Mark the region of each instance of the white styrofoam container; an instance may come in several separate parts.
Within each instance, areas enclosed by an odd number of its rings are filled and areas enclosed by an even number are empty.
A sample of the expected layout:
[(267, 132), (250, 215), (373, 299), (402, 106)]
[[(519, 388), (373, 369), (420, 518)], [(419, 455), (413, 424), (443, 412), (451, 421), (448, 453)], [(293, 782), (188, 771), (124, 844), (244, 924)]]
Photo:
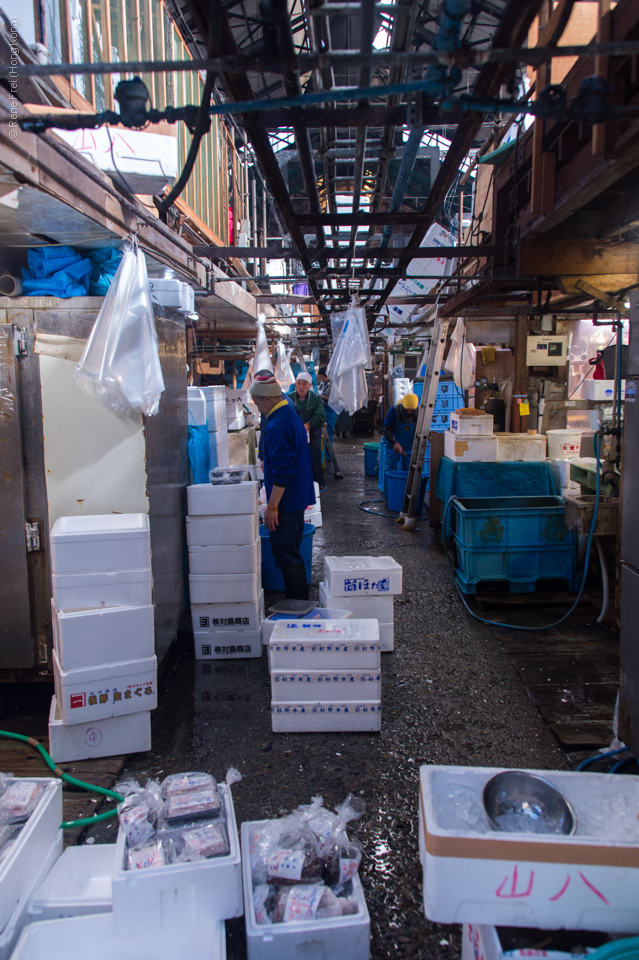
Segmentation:
[(381, 623), (392, 623), (394, 619), (394, 596), (358, 596), (349, 595), (347, 602), (343, 596), (333, 597), (323, 581), (319, 583), (319, 598), (321, 607), (344, 607), (352, 611), (353, 618), (360, 619), (375, 618)]
[(135, 570), (150, 567), (150, 529), (148, 515), (139, 514), (110, 514), (91, 516), (58, 517), (50, 533), (51, 569), (53, 574), (83, 574), (106, 571), (114, 572)]
[(112, 572), (61, 574), (52, 574), (52, 589), (53, 599), (57, 610), (64, 611), (82, 610), (105, 607), (148, 605), (152, 603), (152, 576), (150, 566), (142, 569)]
[[(503, 947), (498, 930), (495, 926), (475, 923), (464, 923), (462, 930), (462, 939), (461, 960), (513, 960), (513, 958), (548, 958), (548, 960), (582, 960), (592, 952), (594, 948), (585, 948), (580, 932), (575, 932), (570, 938), (574, 944), (573, 950), (559, 949), (555, 945), (539, 949), (525, 948), (515, 951)], [(553, 931), (539, 931), (534, 934), (537, 942), (554, 940)]]
[(177, 905), (172, 920), (160, 929), (152, 924), (142, 933), (134, 935), (117, 934), (114, 915), (110, 913), (87, 915), (29, 924), (23, 931), (11, 960), (67, 960), (84, 957), (94, 960), (168, 960), (172, 958), (187, 958), (191, 960), (226, 960), (225, 924), (219, 921), (198, 923), (183, 922)]
[(489, 414), (484, 414), (472, 416), (464, 416), (459, 414), (455, 411), (450, 414), (450, 431), (460, 436), (489, 436), (493, 434), (493, 416)]
[(378, 624), (375, 620), (355, 620), (348, 618), (316, 621), (304, 618), (300, 620), (277, 620), (271, 632), (269, 647), (269, 662), (272, 670), (318, 670), (322, 671), (360, 669), (380, 671), (380, 646)]
[(247, 658), (254, 658), (262, 656), (262, 644), (261, 630), (221, 630), (212, 635), (206, 631), (194, 631), (194, 651), (196, 660), (209, 660)]
[(192, 575), (235, 574), (257, 574), (261, 569), (261, 544), (257, 542), (253, 544), (240, 546), (230, 545), (222, 547), (202, 547), (194, 546), (188, 548), (189, 562), (189, 570)]
[(323, 527), (322, 513), (320, 508), (319, 510), (307, 508), (304, 515), (304, 521), (311, 524), (317, 528)]
[(571, 483), (566, 486), (559, 489), (559, 495), (563, 498), (573, 498), (581, 494), (581, 488), (580, 484), (575, 483)]
[(244, 429), (246, 425), (244, 414), (242, 414), (232, 419), (227, 419), (227, 431), (238, 431)]
[[(262, 639), (264, 644), (269, 644), (273, 630), (276, 624), (281, 623), (284, 619), (288, 622), (299, 620), (313, 621), (314, 620), (331, 620), (352, 619), (352, 614), (350, 610), (331, 609), (316, 607), (307, 614), (302, 617), (286, 617), (271, 615), (264, 620), (262, 626)], [(292, 662), (283, 665), (286, 666), (293, 666)], [(348, 664), (354, 666), (359, 664)]]
[(271, 694), (273, 702), (284, 703), (297, 703), (327, 701), (356, 702), (377, 701), (381, 700), (381, 674), (379, 669), (349, 669), (335, 667), (331, 670), (278, 669), (271, 668)]
[(210, 516), (186, 517), (186, 537), (188, 546), (248, 545), (253, 545), (259, 538), (257, 512), (253, 515), (242, 515), (234, 517)]
[(394, 649), (394, 622), (383, 624), (379, 622), (380, 645), (380, 649), (382, 653), (387, 652), (392, 652)]
[(192, 627), (194, 632), (200, 633), (205, 632), (213, 639), (221, 631), (229, 632), (235, 630), (260, 630), (264, 616), (264, 593), (261, 589), (257, 602), (201, 604), (191, 604)]
[(51, 701), (48, 725), (49, 743), (49, 752), (54, 762), (59, 763), (145, 752), (151, 749), (151, 725), (149, 712), (141, 712), (100, 720), (94, 720), (69, 724), (64, 723), (54, 694)]
[(545, 462), (549, 465), (557, 489), (570, 485), (571, 481), (570, 474), (570, 464), (575, 461), (560, 459), (551, 459), (547, 458)]
[(250, 480), (235, 484), (222, 485), (202, 484), (187, 487), (187, 494), (188, 512), (190, 516), (238, 515), (257, 514), (259, 482)]
[(303, 921), (265, 925), (256, 924), (251, 875), (250, 851), (254, 833), (268, 821), (249, 821), (242, 824), (241, 831), (243, 856), (242, 863), (245, 909), (245, 919), (248, 960), (370, 960), (370, 919), (360, 879), (357, 874), (353, 881), (353, 894), (358, 904), (358, 914), (327, 920)]
[(206, 404), (207, 418), (209, 432), (215, 432), (221, 430), (226, 431), (226, 413), (225, 388), (222, 386), (208, 386), (200, 388), (205, 397)]
[(85, 722), (153, 710), (157, 705), (157, 658), (153, 656), (141, 659), (69, 671), (62, 670), (54, 649), (53, 658), (55, 692), (61, 716), (65, 724), (84, 724)]
[(500, 433), (495, 435), (497, 439), (497, 462), (533, 462), (544, 461), (546, 454), (546, 437), (542, 435), (532, 435), (516, 433)]
[[(222, 782), (219, 786), (223, 795), (230, 850), (227, 856), (205, 859), (194, 862), (176, 862), (152, 869), (131, 871), (125, 869), (126, 855), (126, 838), (121, 828), (118, 834), (112, 880), (113, 912), (117, 934), (134, 934), (166, 927), (176, 921), (182, 929), (196, 924), (242, 916), (243, 906), (240, 844), (230, 788)], [(181, 951), (174, 956), (187, 957), (188, 953)], [(172, 955), (161, 950), (161, 955), (168, 957)]]
[(60, 826), (63, 819), (62, 794), (62, 781), (58, 779), (35, 777), (19, 778), (19, 779), (43, 784), (45, 789), (35, 809), (13, 843), (11, 848), (0, 864), (0, 931), (5, 928), (40, 869), (43, 856), (54, 844), (58, 844), (61, 853), (62, 832)]
[(159, 304), (170, 307), (184, 314), (194, 313), (194, 289), (184, 282), (176, 278), (149, 278), (149, 288), (152, 301)]
[(356, 596), (384, 596), (402, 594), (402, 566), (389, 556), (346, 556), (342, 557), (326, 556), (324, 560), (324, 582), (328, 593), (333, 597), (348, 597), (352, 594)]
[[(614, 393), (614, 380), (594, 380), (588, 377), (582, 385), (582, 398), (596, 401), (613, 403)], [(622, 380), (621, 384), (622, 400), (625, 396), (625, 391), (626, 381)]]
[(420, 772), (420, 848), (424, 871), (424, 902), (427, 919), (441, 923), (481, 923), (509, 926), (595, 930), (627, 934), (639, 930), (639, 819), (639, 778), (564, 771), (528, 771), (551, 781), (564, 795), (575, 810), (577, 827), (573, 836), (492, 831), (481, 801), (484, 785), (503, 768), (421, 766)]
[(227, 421), (243, 416), (244, 412), (244, 406), (242, 400), (235, 400), (229, 401), (227, 398), (226, 409), (226, 417)]
[(10, 960), (13, 954), (13, 950), (22, 931), (31, 919), (29, 911), (31, 900), (43, 881), (62, 853), (63, 845), (63, 830), (58, 830), (55, 838), (48, 847), (38, 850), (37, 867), (32, 879), (3, 929), (0, 932), (0, 960)]
[(461, 437), (447, 429), (444, 435), (444, 455), (456, 462), (497, 462), (497, 436)]
[(199, 388), (193, 387), (187, 387), (188, 417), (188, 425), (204, 426), (207, 422), (207, 409), (205, 396)]
[(215, 432), (209, 432), (210, 465), (212, 469), (219, 467), (226, 467), (229, 463), (228, 440), (228, 435), (225, 422), (224, 428)]
[(111, 912), (112, 908), (111, 881), (117, 845), (111, 843), (68, 847), (36, 890), (29, 906), (29, 914), (33, 920), (48, 920)]
[(191, 600), (194, 604), (203, 604), (225, 602), (246, 602), (257, 601), (262, 588), (260, 578), (257, 573), (246, 573), (248, 574), (189, 575), (189, 588)]
[(110, 607), (70, 611), (58, 610), (52, 600), (52, 619), (54, 647), (57, 652), (60, 665), (63, 669), (68, 670), (94, 666), (131, 659), (140, 659), (154, 655), (154, 608), (152, 604), (129, 606)]
[(225, 399), (227, 406), (236, 403), (250, 404), (251, 400), (250, 390), (246, 389), (227, 387), (225, 389)]
[(378, 732), (381, 728), (381, 701), (359, 702), (343, 702), (339, 701), (325, 702), (278, 703), (271, 701), (272, 729), (274, 733), (315, 732)]

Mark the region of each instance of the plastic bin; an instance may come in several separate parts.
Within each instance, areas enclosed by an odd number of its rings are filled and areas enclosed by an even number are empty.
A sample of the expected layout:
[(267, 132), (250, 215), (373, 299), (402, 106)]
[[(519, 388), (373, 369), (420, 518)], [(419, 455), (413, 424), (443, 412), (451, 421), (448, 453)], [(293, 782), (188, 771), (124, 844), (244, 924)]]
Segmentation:
[(534, 592), (538, 579), (567, 579), (571, 590), (578, 589), (580, 581), (577, 575), (577, 534), (567, 529), (565, 522), (565, 502), (559, 497), (509, 497), (501, 498), (453, 499), (452, 504), (457, 560), (456, 579), (464, 593), (475, 593), (477, 583), (484, 580), (509, 580), (511, 592)]
[(131, 571), (150, 566), (150, 529), (148, 515), (139, 514), (112, 514), (88, 516), (59, 517), (55, 522), (50, 534), (51, 568), (53, 574), (83, 574), (106, 571), (110, 572)]
[[(274, 560), (271, 547), (269, 531), (263, 524), (259, 529), (261, 539), (262, 559), (262, 585), (264, 589), (276, 592), (285, 592), (285, 587), (283, 577)], [(305, 566), (307, 582), (310, 586), (312, 571), (312, 559), (313, 537), (316, 527), (310, 523), (304, 523), (304, 530), (300, 552)]]
[[(402, 471), (388, 471), (386, 475), (387, 499), (387, 505), (390, 511), (400, 512), (403, 510), (408, 476), (409, 471), (400, 470)], [(429, 487), (429, 473), (423, 472), (419, 491), (418, 508), (418, 514), (421, 516), (426, 491)]]
[(120, 717), (112, 717), (107, 719), (86, 721), (82, 723), (64, 724), (55, 694), (51, 701), (48, 725), (49, 743), (49, 752), (55, 763), (63, 763), (81, 760), (145, 752), (151, 749), (151, 731), (150, 712), (139, 712)]
[(581, 431), (573, 429), (554, 429), (552, 430), (547, 430), (548, 456), (551, 459), (572, 459), (580, 457), (581, 441)]
[(377, 476), (379, 471), (379, 457), (380, 443), (374, 442), (367, 442), (363, 444), (364, 450), (364, 472), (366, 476)]
[(92, 914), (112, 912), (111, 878), (114, 864), (116, 845), (111, 843), (68, 847), (63, 853), (34, 894), (29, 910), (30, 916), (36, 920), (48, 920)]

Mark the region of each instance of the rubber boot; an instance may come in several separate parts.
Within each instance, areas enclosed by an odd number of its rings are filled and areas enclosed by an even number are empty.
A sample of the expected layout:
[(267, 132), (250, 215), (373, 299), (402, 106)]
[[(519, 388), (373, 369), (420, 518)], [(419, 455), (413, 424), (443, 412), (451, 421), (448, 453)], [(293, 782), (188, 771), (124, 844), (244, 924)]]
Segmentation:
[(285, 599), (293, 599), (308, 600), (308, 586), (306, 578), (305, 566), (298, 566), (281, 569), (285, 585)]

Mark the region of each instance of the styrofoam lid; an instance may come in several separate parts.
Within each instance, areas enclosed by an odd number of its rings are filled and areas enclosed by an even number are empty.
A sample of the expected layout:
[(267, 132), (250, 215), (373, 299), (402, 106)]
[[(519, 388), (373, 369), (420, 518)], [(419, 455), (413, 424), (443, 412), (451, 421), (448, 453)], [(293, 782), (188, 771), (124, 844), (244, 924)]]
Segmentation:
[(303, 620), (284, 620), (276, 622), (271, 637), (271, 642), (276, 641), (290, 640), (296, 642), (307, 639), (312, 643), (318, 638), (352, 642), (357, 641), (375, 642), (379, 640), (379, 622), (375, 619), (355, 619), (313, 620), (305, 619)]
[(401, 565), (391, 557), (387, 556), (345, 556), (343, 557), (325, 556), (325, 569), (337, 573), (356, 571), (385, 570), (401, 570)]
[(93, 539), (112, 539), (122, 537), (146, 535), (150, 529), (148, 514), (134, 513), (132, 514), (112, 514), (60, 517), (55, 521), (51, 534), (51, 539), (61, 539), (72, 541), (84, 538)]

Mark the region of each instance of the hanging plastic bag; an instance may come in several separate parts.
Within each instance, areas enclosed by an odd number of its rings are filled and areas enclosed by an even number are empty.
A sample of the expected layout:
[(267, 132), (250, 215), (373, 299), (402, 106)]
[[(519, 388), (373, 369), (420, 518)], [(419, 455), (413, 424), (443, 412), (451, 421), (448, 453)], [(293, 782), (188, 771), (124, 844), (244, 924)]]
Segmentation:
[(329, 401), (329, 406), (338, 413), (346, 409), (351, 416), (367, 404), (368, 397), (368, 388), (364, 366), (350, 368), (346, 373), (333, 379)]
[(276, 356), (277, 360), (274, 374), (280, 385), (283, 389), (292, 385), (295, 381), (295, 377), (293, 373), (285, 346), (282, 340), (279, 340), (277, 344)]
[(370, 365), (371, 358), (367, 327), (364, 310), (360, 308), (350, 308), (346, 313), (345, 321), (327, 369), (327, 375), (333, 380), (355, 367)]
[(255, 354), (253, 362), (253, 376), (262, 371), (267, 370), (273, 373), (273, 366), (265, 330), (265, 314), (259, 314), (257, 322), (257, 328)]
[(75, 372), (78, 385), (97, 401), (108, 408), (128, 413), (134, 410), (150, 417), (158, 412), (161, 395), (165, 388), (160, 362), (157, 333), (149, 288), (145, 257), (134, 240), (125, 251), (117, 271), (107, 293)]

